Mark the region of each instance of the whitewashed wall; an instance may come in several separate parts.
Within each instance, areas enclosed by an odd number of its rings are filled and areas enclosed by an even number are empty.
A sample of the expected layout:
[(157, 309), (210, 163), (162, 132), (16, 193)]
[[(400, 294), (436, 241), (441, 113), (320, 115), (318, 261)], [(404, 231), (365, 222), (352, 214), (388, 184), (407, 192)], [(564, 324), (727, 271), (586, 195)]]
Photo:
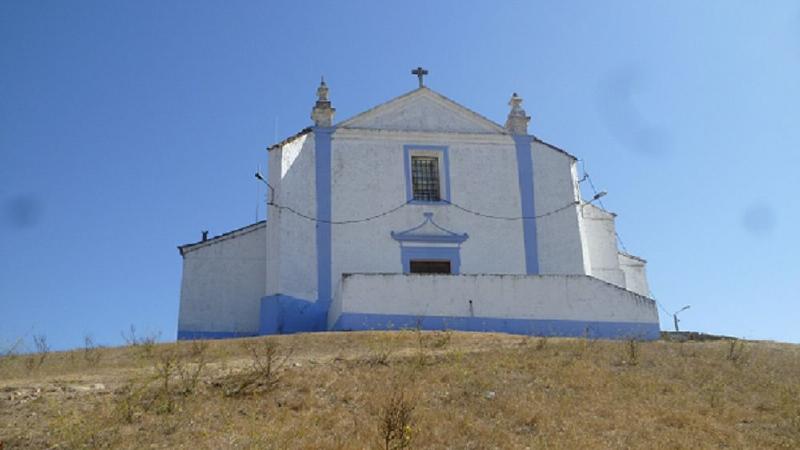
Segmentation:
[(582, 275), (555, 275), (533, 276), (509, 275), (463, 275), (457, 276), (370, 274), (353, 274), (345, 277), (329, 314), (329, 327), (336, 322), (340, 314), (349, 313), (390, 315), (475, 317), (613, 322), (658, 323), (657, 311), (652, 300), (591, 277)]
[(259, 328), (260, 300), (265, 293), (264, 284), (264, 277), (266, 270), (266, 225), (262, 223), (247, 228), (241, 232), (234, 232), (230, 238), (223, 238), (199, 245), (184, 252), (178, 327), (178, 331), (212, 332), (256, 333)]
[(646, 275), (646, 262), (640, 258), (620, 252), (619, 255), (619, 265), (624, 274), (626, 289), (644, 296), (650, 296), (650, 291)]
[[(317, 299), (317, 278), (316, 223), (305, 219), (285, 210), (268, 207), (268, 219), (271, 223), (267, 246), (270, 253), (267, 275), (267, 295), (281, 294), (303, 299)], [(316, 203), (314, 137), (312, 132), (278, 148), (269, 151), (270, 182), (275, 188), (275, 203), (292, 208), (300, 213), (313, 217), (317, 216)]]
[[(332, 203), (334, 221), (372, 216), (402, 204), (406, 201), (406, 180), (404, 170), (404, 144), (448, 146), (451, 200), (470, 209), (501, 216), (520, 216), (515, 149), (511, 137), (470, 135), (454, 133), (442, 134), (403, 133), (362, 130), (337, 130), (333, 140), (333, 182)], [(470, 234), (461, 249), (461, 273), (525, 273), (521, 221), (500, 221), (478, 217), (447, 205), (409, 205), (392, 214), (366, 223), (351, 225), (333, 225), (333, 279), (335, 284), (345, 272), (402, 272), (400, 245), (389, 235), (393, 231), (402, 231), (423, 223), (423, 212), (432, 212), (438, 225), (456, 232)]]
[[(509, 135), (497, 134), (415, 132), (342, 128), (334, 132), (332, 142), (332, 213), (334, 221), (368, 217), (392, 209), (406, 201), (406, 182), (404, 164), (404, 145), (423, 145), (446, 146), (448, 151), (451, 200), (467, 208), (494, 216), (521, 216), (515, 143)], [(461, 247), (461, 273), (524, 274), (525, 270), (522, 222), (497, 220), (476, 216), (447, 205), (409, 205), (394, 213), (365, 223), (332, 226), (332, 278), (335, 290), (343, 272), (397, 273), (402, 271), (400, 246), (391, 238), (390, 231), (403, 231), (423, 222), (423, 212), (433, 212), (435, 222), (448, 229), (471, 236)], [(271, 255), (268, 294), (279, 293), (307, 299), (316, 299), (316, 237), (314, 225), (288, 212), (279, 213), (271, 207), (270, 220), (277, 225), (269, 238)], [(313, 135), (271, 151), (270, 179), (278, 179), (276, 201), (312, 216), (316, 216)], [(586, 273), (577, 208), (571, 208), (537, 221), (538, 253), (541, 273)], [(533, 148), (536, 214), (552, 211), (577, 199), (573, 169), (574, 158), (536, 142)]]
[[(384, 109), (372, 110), (340, 124), (332, 134), (332, 217), (334, 221), (369, 217), (396, 207), (406, 201), (406, 181), (404, 169), (404, 145), (446, 146), (448, 150), (451, 200), (470, 209), (497, 216), (520, 216), (521, 212), (516, 150), (512, 137), (475, 114), (452, 107), (437, 94), (424, 89), (404, 96)], [(425, 212), (432, 212), (438, 224), (454, 232), (470, 234), (461, 247), (461, 274), (525, 274), (523, 222), (495, 220), (479, 217), (446, 205), (409, 205), (394, 213), (365, 223), (332, 226), (332, 292), (336, 290), (342, 273), (398, 273), (402, 271), (400, 245), (391, 238), (390, 232), (409, 229), (421, 223)], [(617, 263), (615, 241), (612, 256), (608, 240), (591, 224), (585, 227), (578, 205), (537, 220), (537, 246), (540, 274), (594, 274), (624, 287), (624, 276)], [(317, 297), (317, 247), (315, 225), (288, 212), (269, 208), (270, 220), (274, 225), (268, 238), (269, 265), (267, 276), (268, 294), (281, 294), (312, 300)], [(314, 134), (311, 133), (270, 152), (270, 179), (277, 187), (276, 202), (316, 217)], [(538, 140), (532, 146), (536, 215), (558, 209), (580, 198), (575, 172), (575, 158)], [(615, 260), (608, 265), (602, 259), (609, 255)], [(591, 262), (593, 253), (597, 253), (598, 265)]]
[(613, 214), (591, 204), (582, 205), (583, 227), (583, 236), (587, 243), (589, 250), (591, 266), (591, 275), (622, 287), (626, 286), (624, 273), (620, 269), (616, 234), (615, 229), (615, 218)]
[[(550, 216), (537, 220), (537, 234), (540, 274), (585, 274), (586, 270), (580, 236), (579, 212), (576, 206)], [(579, 199), (579, 194), (573, 174), (574, 158), (537, 141), (533, 143), (534, 187), (534, 197), (537, 216), (555, 210)]]
[[(398, 211), (362, 224), (332, 225), (332, 289), (338, 300), (330, 309), (332, 315), (352, 307), (359, 312), (418, 314), (463, 314), (463, 297), (474, 291), (484, 298), (475, 313), (504, 317), (558, 318), (566, 314), (576, 320), (651, 320), (648, 304), (640, 302), (640, 297), (583, 275), (589, 274), (646, 295), (648, 291), (643, 262), (617, 253), (613, 216), (590, 206), (586, 217), (577, 205), (537, 220), (537, 248), (540, 272), (564, 276), (519, 277), (526, 272), (522, 221), (483, 218), (448, 205), (407, 205)], [(517, 217), (521, 215), (516, 148), (512, 137), (497, 125), (425, 88), (406, 95), (386, 107), (373, 109), (339, 125), (332, 134), (331, 193), (333, 221), (360, 219), (387, 211), (407, 202), (404, 145), (443, 146), (448, 148), (450, 193), (452, 202), (488, 215)], [(258, 331), (260, 297), (276, 294), (313, 301), (317, 298), (317, 223), (272, 206), (268, 208), (269, 227), (193, 249), (185, 254), (179, 329), (186, 331), (251, 333)], [(499, 274), (495, 277), (349, 277), (355, 288), (341, 286), (342, 273), (402, 273), (401, 248), (390, 234), (420, 225), (425, 212), (433, 213), (435, 223), (454, 232), (470, 234), (460, 250), (462, 274)], [(270, 150), (268, 181), (275, 187), (274, 202), (309, 216), (317, 217), (314, 132), (308, 132)], [(536, 215), (564, 207), (580, 198), (573, 157), (537, 140), (532, 145)], [(377, 303), (371, 288), (394, 294)], [(554, 300), (559, 295), (569, 300), (560, 304)]]

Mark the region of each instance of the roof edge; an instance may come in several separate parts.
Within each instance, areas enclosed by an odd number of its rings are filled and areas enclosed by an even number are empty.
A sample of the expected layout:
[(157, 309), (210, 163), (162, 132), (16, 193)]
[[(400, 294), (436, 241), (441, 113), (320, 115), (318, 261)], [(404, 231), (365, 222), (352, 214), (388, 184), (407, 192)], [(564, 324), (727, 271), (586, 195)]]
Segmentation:
[(204, 241), (198, 241), (198, 242), (181, 245), (177, 247), (177, 248), (182, 257), (187, 253), (212, 244), (237, 237), (244, 234), (254, 231), (266, 225), (267, 220), (263, 220), (247, 225), (243, 227), (229, 231), (220, 235), (210, 238)]
[[(607, 215), (611, 216), (610, 219), (614, 219), (618, 216), (617, 213), (612, 212), (608, 210), (589, 201), (582, 200), (581, 206), (585, 206), (584, 207), (588, 206), (598, 211), (603, 214), (607, 214)], [(585, 219), (585, 215), (581, 215), (584, 217)]]
[(279, 142), (267, 147), (267, 151), (270, 151), (276, 148), (282, 147), (298, 139), (303, 136), (312, 132), (314, 127), (307, 127), (293, 135), (286, 138)]
[(633, 255), (624, 251), (618, 251), (618, 255), (621, 255), (638, 261), (644, 263), (648, 263), (646, 262), (648, 261), (641, 257)]
[(401, 101), (414, 95), (421, 93), (426, 93), (436, 97), (441, 101), (452, 104), (463, 113), (472, 116), (473, 120), (485, 122), (495, 129), (495, 134), (508, 134), (507, 130), (500, 124), (461, 104), (438, 92), (425, 86), (423, 86), (387, 100), (357, 114), (337, 123), (335, 127), (351, 128), (349, 124), (382, 108), (398, 101)]
[(569, 157), (578, 162), (578, 158), (567, 151), (554, 145), (547, 142), (535, 136), (532, 136), (535, 142), (539, 143), (548, 147), (554, 150), (564, 154)]

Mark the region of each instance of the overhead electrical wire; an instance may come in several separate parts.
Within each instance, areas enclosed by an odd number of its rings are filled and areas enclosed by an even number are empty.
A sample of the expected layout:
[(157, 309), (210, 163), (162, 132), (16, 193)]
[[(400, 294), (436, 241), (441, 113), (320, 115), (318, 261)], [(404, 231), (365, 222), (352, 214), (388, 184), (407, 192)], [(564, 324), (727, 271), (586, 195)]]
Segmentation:
[[(581, 183), (588, 180), (589, 185), (595, 196), (598, 196), (598, 191), (595, 186), (589, 174), (586, 170), (584, 160), (580, 160), (582, 167), (583, 171), (583, 175), (579, 181), (577, 182)], [(651, 292), (650, 296), (656, 303), (659, 308), (668, 316), (672, 315), (663, 305), (659, 300), (654, 297)], [(622, 248), (624, 252), (629, 253), (621, 238), (619, 234), (615, 228), (615, 235), (619, 244)], [(598, 202), (603, 209), (606, 209), (606, 207), (598, 197)]]
[[(371, 221), (391, 214), (399, 210), (408, 205), (414, 205), (413, 201), (407, 201), (397, 206), (378, 214), (359, 219), (339, 220), (341, 221), (321, 219), (300, 212), (290, 207), (273, 202), (266, 203), (280, 210), (285, 210), (307, 220), (335, 225), (342, 225), (360, 223)], [(442, 203), (456, 208), (464, 212), (485, 218), (497, 220), (535, 220), (549, 216), (579, 204), (577, 200), (556, 209), (548, 212), (534, 216), (500, 216), (482, 213), (462, 206), (450, 201), (443, 200)]]
[[(589, 174), (586, 170), (584, 160), (580, 160), (582, 167), (584, 176), (578, 182), (588, 181), (589, 185), (595, 196), (598, 196), (598, 191), (595, 186)], [(628, 251), (618, 232), (617, 232), (615, 227), (615, 235), (620, 245), (624, 252), (628, 253)], [(607, 209), (601, 200), (597, 199), (599, 204), (604, 210), (608, 210)]]
[(274, 202), (268, 202), (267, 205), (276, 207), (280, 210), (286, 210), (300, 217), (311, 221), (336, 225), (340, 225), (360, 223), (366, 222), (380, 218), (390, 214), (402, 208), (411, 202), (405, 202), (391, 209), (378, 214), (360, 219), (356, 219), (337, 221), (321, 219), (302, 213), (288, 206), (281, 205)]
[(498, 220), (523, 220), (538, 219), (552, 215), (576, 205), (577, 205), (581, 202), (575, 201), (571, 202), (561, 207), (543, 214), (532, 216), (516, 216), (512, 217), (506, 216), (496, 216), (478, 212), (464, 207), (450, 201), (445, 201), (445, 203), (465, 212), (481, 217)]
[[(285, 210), (307, 220), (334, 225), (342, 225), (368, 222), (391, 214), (410, 204), (414, 204), (413, 201), (407, 201), (388, 210), (365, 218), (345, 220), (334, 220), (320, 219), (296, 210), (289, 206), (282, 205), (271, 200), (267, 202), (267, 206), (273, 206), (280, 210)], [(508, 220), (506, 221), (540, 219), (555, 214), (569, 208), (580, 204), (580, 201), (574, 201), (549, 212), (533, 216), (501, 216), (484, 213), (470, 209), (448, 200), (442, 200), (441, 202), (467, 213), (480, 217), (496, 220)], [(588, 203), (598, 201), (602, 208), (606, 209), (600, 198), (606, 193), (597, 190), (585, 168), (585, 162), (582, 160), (584, 176), (578, 182), (588, 181), (595, 196)], [(270, 188), (270, 198), (274, 197), (274, 189), (266, 181), (258, 171), (255, 176)], [(628, 252), (618, 233), (615, 232), (617, 239), (624, 251)]]
[[(310, 221), (335, 225), (342, 225), (368, 222), (391, 214), (413, 203), (413, 201), (407, 201), (400, 204), (395, 207), (381, 213), (359, 219), (341, 220), (340, 221), (320, 219), (300, 212), (288, 206), (278, 204), (273, 201), (268, 201), (267, 205), (272, 206), (280, 210), (284, 210)], [(580, 204), (580, 201), (573, 201), (549, 212), (532, 216), (500, 216), (483, 213), (464, 207), (452, 201), (442, 200), (442, 203), (452, 206), (462, 211), (479, 217), (496, 220), (504, 220), (508, 221), (519, 220), (535, 220), (550, 216), (558, 213), (569, 208)], [(585, 163), (581, 160), (584, 165), (583, 169), (584, 175), (578, 182), (588, 181), (595, 196), (587, 204), (597, 200), (603, 209), (606, 209), (599, 197), (602, 197), (601, 192), (597, 190), (585, 168)], [(657, 305), (665, 314), (669, 315), (668, 311), (658, 300), (653, 297)], [(615, 232), (617, 239), (624, 251), (628, 252), (616, 231)], [(262, 179), (258, 173), (257, 178)], [(272, 187), (267, 185), (270, 189), (272, 192)]]

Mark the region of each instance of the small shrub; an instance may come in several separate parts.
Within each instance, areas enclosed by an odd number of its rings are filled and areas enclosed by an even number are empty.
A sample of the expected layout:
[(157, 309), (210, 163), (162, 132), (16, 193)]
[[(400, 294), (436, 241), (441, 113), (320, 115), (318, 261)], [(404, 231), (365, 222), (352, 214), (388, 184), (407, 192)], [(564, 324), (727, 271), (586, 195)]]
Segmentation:
[(67, 448), (71, 449), (84, 448), (93, 448), (108, 447), (100, 443), (106, 435), (114, 432), (110, 427), (105, 426), (104, 420), (98, 415), (82, 413), (74, 409), (68, 409), (54, 408), (56, 414), (50, 425), (50, 431), (47, 433), (57, 440), (57, 444), (49, 448)]
[(141, 339), (136, 347), (137, 347), (139, 357), (143, 359), (150, 359), (152, 356), (155, 349), (156, 339), (158, 339), (154, 336)]
[(29, 372), (38, 368), (41, 367), (47, 357), (50, 353), (50, 347), (47, 343), (47, 336), (41, 334), (33, 335), (33, 344), (36, 349), (36, 351), (25, 360), (25, 368)]
[(388, 366), (390, 357), (392, 352), (388, 349), (387, 349), (372, 353), (364, 360), (367, 364), (372, 366), (379, 365)]
[(429, 344), (430, 348), (438, 349), (442, 349), (448, 346), (452, 338), (452, 330), (444, 330), (442, 331), (435, 331), (431, 334)]
[(592, 353), (597, 343), (597, 338), (592, 337), (591, 331), (589, 327), (586, 327), (583, 334), (583, 337), (578, 339), (577, 347), (574, 352), (574, 357), (577, 359), (581, 359), (584, 355)]
[(736, 365), (742, 364), (745, 360), (745, 341), (736, 339), (731, 339), (729, 343), (728, 351), (726, 357), (727, 360), (732, 362)]
[(546, 348), (548, 341), (546, 336), (543, 336), (538, 338), (536, 343), (535, 348), (538, 351), (544, 350)]
[(30, 372), (36, 369), (36, 364), (37, 358), (35, 355), (31, 355), (24, 359), (25, 368), (27, 372)]
[(50, 352), (50, 348), (45, 335), (34, 335), (33, 338), (36, 349), (36, 353), (38, 357), (37, 367), (40, 367), (44, 362)]
[(417, 343), (416, 348), (416, 352), (414, 358), (414, 364), (418, 367), (422, 367), (428, 365), (429, 361), (429, 355), (427, 350), (432, 349), (442, 349), (448, 346), (452, 338), (452, 331), (448, 330), (427, 332), (423, 332), (421, 328), (421, 322), (418, 321), (417, 327), (413, 331), (415, 335)]
[(133, 423), (139, 415), (152, 410), (160, 414), (169, 414), (175, 411), (176, 407), (181, 400), (196, 391), (207, 364), (206, 350), (208, 346), (207, 342), (201, 341), (192, 341), (191, 344), (178, 344), (167, 346), (152, 355), (153, 373), (148, 376), (132, 380), (117, 391), (114, 408), (114, 416), (124, 423)]
[(50, 351), (50, 348), (47, 342), (45, 335), (34, 335), (33, 338), (35, 351), (25, 359), (25, 367), (28, 372), (38, 369), (43, 365)]
[(722, 383), (718, 380), (714, 380), (709, 386), (707, 391), (708, 395), (709, 407), (713, 410), (721, 410), (723, 406), (723, 401), (724, 387)]
[(121, 332), (121, 336), (127, 345), (133, 347), (137, 348), (139, 357), (143, 359), (149, 359), (153, 356), (153, 352), (160, 333), (156, 333), (141, 337), (137, 336), (135, 325), (130, 325), (129, 330)]
[(362, 360), (364, 364), (371, 366), (375, 366), (379, 365), (388, 366), (390, 358), (394, 350), (390, 344), (383, 340), (381, 340), (374, 344), (371, 349), (369, 354)]
[(402, 390), (396, 389), (381, 410), (379, 428), (384, 444), (386, 450), (408, 448), (411, 442), (412, 432), (412, 414), (415, 407), (413, 403), (406, 398), (405, 394)]
[(98, 346), (90, 335), (86, 335), (84, 338), (84, 344), (83, 353), (84, 359), (90, 367), (94, 367), (98, 365), (102, 355), (100, 351), (100, 346)]
[(120, 331), (121, 336), (126, 344), (126, 345), (130, 346), (134, 346), (138, 345), (138, 339), (136, 336), (136, 328), (132, 323), (126, 333), (124, 329), (121, 333)]
[(140, 414), (149, 408), (149, 402), (145, 402), (146, 392), (147, 388), (146, 384), (138, 384), (134, 382), (130, 382), (116, 391), (113, 415), (120, 421), (126, 423), (133, 423)]
[(425, 337), (424, 332), (423, 334), (421, 330), (418, 326), (415, 330), (417, 341), (416, 351), (414, 359), (414, 363), (416, 367), (421, 368), (427, 364), (427, 357)]
[(172, 381), (180, 369), (182, 362), (177, 352), (173, 349), (165, 349), (158, 354), (155, 364), (158, 397), (160, 401), (159, 412), (170, 413), (174, 410), (174, 399)]
[(193, 341), (187, 346), (179, 344), (165, 348), (157, 354), (154, 366), (156, 374), (155, 383), (159, 405), (159, 412), (170, 413), (174, 411), (176, 401), (179, 396), (184, 397), (195, 391), (201, 376), (206, 367), (206, 351), (209, 345), (204, 341)]
[(190, 342), (188, 350), (183, 356), (177, 368), (180, 384), (181, 393), (188, 394), (195, 391), (201, 376), (207, 365), (206, 353), (208, 348), (208, 342), (196, 340)]
[(4, 349), (0, 353), (0, 363), (6, 363), (11, 361), (15, 359), (18, 355), (18, 351), (20, 347), (21, 347), (24, 339), (20, 338), (15, 341), (15, 343)]
[(633, 338), (628, 340), (626, 344), (627, 354), (627, 363), (631, 365), (638, 365), (639, 361), (639, 343), (637, 339)]
[(214, 383), (215, 387), (221, 388), (225, 396), (233, 397), (253, 394), (257, 392), (267, 392), (273, 390), (280, 382), (285, 369), (286, 363), (291, 355), (291, 351), (283, 353), (279, 350), (278, 344), (271, 341), (264, 340), (244, 342), (243, 346), (251, 358), (251, 365), (243, 370), (232, 373)]

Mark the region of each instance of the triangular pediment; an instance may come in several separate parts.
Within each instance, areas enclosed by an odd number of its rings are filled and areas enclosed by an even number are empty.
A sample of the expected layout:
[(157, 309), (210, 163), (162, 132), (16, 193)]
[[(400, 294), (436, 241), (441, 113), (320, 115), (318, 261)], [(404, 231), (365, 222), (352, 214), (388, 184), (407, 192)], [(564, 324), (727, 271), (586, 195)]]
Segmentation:
[(427, 242), (450, 243), (459, 244), (468, 239), (468, 234), (465, 233), (461, 234), (448, 230), (437, 224), (433, 219), (433, 213), (426, 211), (423, 215), (424, 219), (422, 223), (408, 230), (397, 232), (391, 231), (391, 237), (399, 242)]
[(445, 97), (427, 88), (423, 87), (379, 105), (337, 125), (342, 128), (391, 130), (398, 131), (451, 132), (492, 134), (503, 134), (507, 131), (501, 126)]

